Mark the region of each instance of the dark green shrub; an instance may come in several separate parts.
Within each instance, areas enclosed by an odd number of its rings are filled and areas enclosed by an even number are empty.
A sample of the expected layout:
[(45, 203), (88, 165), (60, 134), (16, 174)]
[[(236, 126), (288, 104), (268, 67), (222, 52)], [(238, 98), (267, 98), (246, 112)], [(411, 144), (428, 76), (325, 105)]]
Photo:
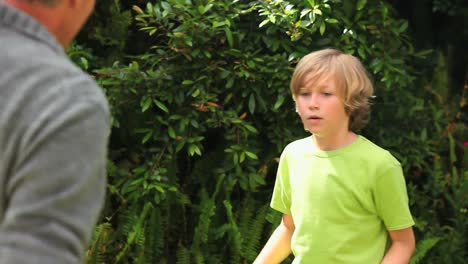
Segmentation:
[(451, 252), (458, 255), (443, 263), (457, 263), (457, 258), (465, 256), (466, 230), (455, 237), (456, 231), (466, 226), (466, 198), (466, 172), (454, 164), (455, 153), (449, 160), (443, 156), (445, 151), (453, 152), (454, 146), (446, 141), (458, 137), (457, 133), (445, 133), (450, 113), (445, 113), (434, 95), (414, 82), (419, 72), (414, 65), (429, 56), (427, 51), (415, 52), (407, 33), (408, 22), (396, 18), (393, 10), (387, 3), (379, 1), (297, 1), (167, 0), (154, 3), (107, 1), (99, 3), (93, 19), (77, 41), (86, 48), (76, 45), (69, 51), (72, 58), (85, 69), (91, 71), (106, 92), (112, 107), (113, 128), (110, 146), (108, 200), (88, 253), (87, 263), (251, 263), (280, 218), (279, 214), (268, 209), (279, 153), (288, 142), (307, 135), (295, 113), (288, 86), (291, 73), (297, 59), (314, 50), (332, 46), (356, 55), (363, 61), (374, 78), (376, 93), (371, 121), (363, 134), (396, 155), (404, 165), (421, 245), (415, 260), (432, 257), (434, 263), (449, 259), (441, 253)]

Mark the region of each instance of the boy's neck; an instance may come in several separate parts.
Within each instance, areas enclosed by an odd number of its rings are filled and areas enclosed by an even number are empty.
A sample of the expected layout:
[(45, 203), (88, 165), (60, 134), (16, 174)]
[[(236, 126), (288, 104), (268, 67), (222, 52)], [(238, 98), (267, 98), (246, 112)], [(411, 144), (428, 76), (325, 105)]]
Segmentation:
[(323, 151), (328, 151), (337, 150), (342, 148), (354, 142), (358, 137), (358, 135), (350, 131), (349, 131), (343, 136), (327, 137), (312, 135), (313, 142), (316, 148)]

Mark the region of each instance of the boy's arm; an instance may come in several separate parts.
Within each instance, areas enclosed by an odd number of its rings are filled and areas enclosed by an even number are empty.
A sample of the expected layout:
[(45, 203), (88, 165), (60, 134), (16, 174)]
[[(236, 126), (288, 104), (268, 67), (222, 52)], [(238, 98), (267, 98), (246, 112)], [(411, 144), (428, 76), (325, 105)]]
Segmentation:
[(291, 238), (294, 231), (295, 227), (293, 219), (290, 215), (284, 214), (281, 222), (273, 233), (268, 241), (254, 262), (254, 264), (268, 264), (279, 263), (287, 257), (288, 257), (291, 252)]
[(391, 246), (385, 256), (381, 264), (408, 264), (415, 248), (415, 240), (413, 231), (412, 226), (404, 229), (399, 230), (389, 231), (389, 234), (392, 241)]

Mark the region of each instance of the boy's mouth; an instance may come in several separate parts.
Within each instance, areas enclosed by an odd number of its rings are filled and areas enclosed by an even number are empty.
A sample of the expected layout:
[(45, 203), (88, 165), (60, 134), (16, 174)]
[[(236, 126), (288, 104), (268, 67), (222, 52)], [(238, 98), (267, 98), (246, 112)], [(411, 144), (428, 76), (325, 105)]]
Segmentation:
[(317, 116), (313, 115), (315, 116), (312, 116), (308, 117), (308, 119), (313, 120), (318, 120), (323, 119), (321, 117)]

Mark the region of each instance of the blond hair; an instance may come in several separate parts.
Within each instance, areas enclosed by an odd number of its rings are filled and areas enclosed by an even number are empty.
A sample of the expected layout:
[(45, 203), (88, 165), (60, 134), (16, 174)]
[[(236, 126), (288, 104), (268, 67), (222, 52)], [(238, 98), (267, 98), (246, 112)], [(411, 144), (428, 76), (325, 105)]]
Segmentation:
[(340, 95), (343, 100), (346, 112), (350, 118), (349, 125), (349, 130), (354, 132), (358, 131), (366, 125), (368, 121), (370, 106), (369, 98), (373, 95), (373, 85), (367, 72), (359, 60), (355, 57), (335, 49), (326, 49), (318, 51), (312, 52), (301, 59), (295, 69), (290, 83), (290, 87), (294, 101), (303, 85), (306, 76), (315, 82), (328, 78), (333, 78)]

